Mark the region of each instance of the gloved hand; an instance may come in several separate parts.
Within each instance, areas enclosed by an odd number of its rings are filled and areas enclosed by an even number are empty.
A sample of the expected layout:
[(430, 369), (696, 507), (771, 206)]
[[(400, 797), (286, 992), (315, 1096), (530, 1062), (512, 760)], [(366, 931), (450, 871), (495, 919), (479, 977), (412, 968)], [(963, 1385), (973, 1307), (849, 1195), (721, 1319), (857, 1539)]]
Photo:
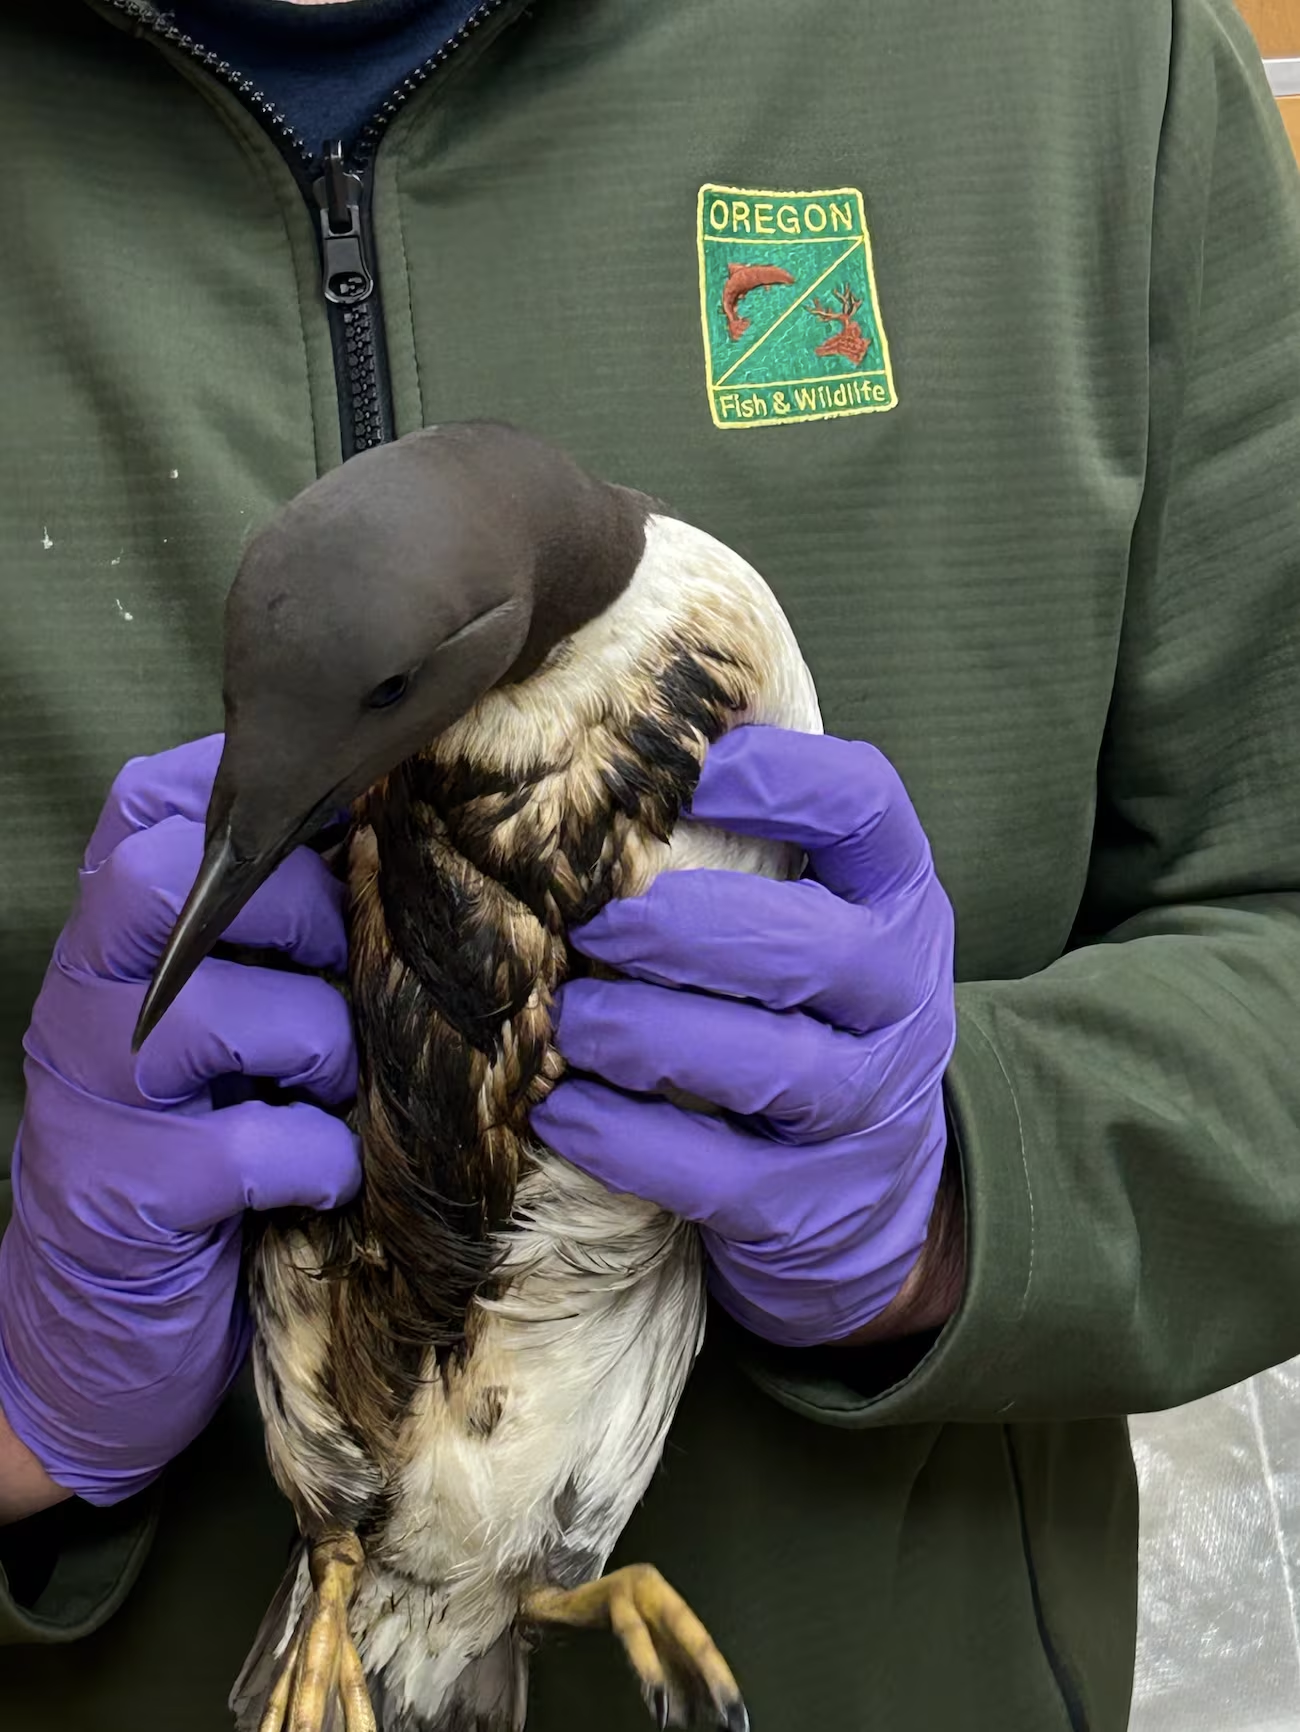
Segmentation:
[[(198, 869), (203, 847), (203, 818), (222, 742), (211, 738), (127, 765), (118, 778), (86, 852), (77, 906), (56, 947), (25, 1038), (27, 1101), (14, 1161), (14, 1216), (0, 1246), (0, 1403), (11, 1427), (56, 1483), (99, 1505), (140, 1491), (205, 1426), (240, 1367), (249, 1336), (240, 1275), (242, 1212), (293, 1204), (327, 1209), (354, 1193), (360, 1177), (355, 1139), (344, 1122), (313, 1105), (247, 1101), (217, 1109), (209, 1092), (212, 1079), (242, 1073), (304, 1090), (328, 1105), (343, 1102), (355, 1091), (355, 1057), (346, 1003), (325, 980), (212, 959), (204, 962), (136, 1060), (129, 1044), (148, 978)], [(316, 855), (301, 849), (286, 861), (229, 930), (230, 941), (282, 950), (305, 966), (342, 969), (347, 955), (340, 888)]]
[[(709, 751), (690, 816), (735, 832), (790, 841), (808, 851), (810, 876), (790, 884), (709, 869), (666, 873), (641, 898), (615, 902), (570, 937), (578, 950), (635, 978), (616, 982), (572, 980), (560, 995), (557, 1043), (570, 1066), (604, 1079), (566, 1079), (532, 1115), (533, 1128), (552, 1148), (617, 1191), (641, 1195), (701, 1225), (718, 1302), (752, 1332), (782, 1345), (814, 1345), (848, 1337), (881, 1312), (899, 1292), (924, 1244), (947, 1145), (941, 1082), (954, 1042), (953, 917), (919, 820), (895, 771), (870, 745), (749, 726), (723, 738)], [(670, 1085), (738, 1117), (691, 1113), (654, 1096)]]

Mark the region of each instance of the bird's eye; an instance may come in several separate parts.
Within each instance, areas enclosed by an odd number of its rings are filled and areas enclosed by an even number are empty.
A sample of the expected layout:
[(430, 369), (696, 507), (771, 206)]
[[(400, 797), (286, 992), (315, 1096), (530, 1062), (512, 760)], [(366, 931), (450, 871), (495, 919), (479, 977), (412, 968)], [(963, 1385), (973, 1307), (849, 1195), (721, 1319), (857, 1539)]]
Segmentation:
[(367, 708), (378, 710), (388, 708), (398, 703), (404, 698), (409, 688), (411, 680), (410, 674), (405, 673), (392, 676), (382, 682), (372, 690), (366, 701)]

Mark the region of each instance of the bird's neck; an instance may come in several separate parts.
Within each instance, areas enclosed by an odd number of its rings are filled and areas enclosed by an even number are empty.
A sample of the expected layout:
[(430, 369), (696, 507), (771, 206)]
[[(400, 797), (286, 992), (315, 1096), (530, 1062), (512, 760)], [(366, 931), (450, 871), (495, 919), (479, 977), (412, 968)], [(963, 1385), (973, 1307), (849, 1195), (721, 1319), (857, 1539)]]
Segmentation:
[(562, 486), (556, 486), (553, 463), (538, 463), (532, 473), (527, 463), (520, 464), (511, 476), (512, 495), (527, 532), (528, 544), (535, 549), (531, 626), (524, 646), (506, 681), (514, 685), (535, 673), (551, 650), (608, 610), (629, 589), (643, 558), (651, 501), (633, 491), (595, 481), (575, 467), (568, 470)]

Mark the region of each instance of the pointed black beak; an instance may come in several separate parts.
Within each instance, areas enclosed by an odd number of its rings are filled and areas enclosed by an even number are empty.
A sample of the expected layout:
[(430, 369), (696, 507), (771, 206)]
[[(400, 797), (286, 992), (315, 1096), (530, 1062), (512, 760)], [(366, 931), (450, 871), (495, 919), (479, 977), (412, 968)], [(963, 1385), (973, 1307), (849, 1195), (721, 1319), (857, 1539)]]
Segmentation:
[[(319, 803), (305, 818), (295, 818), (240, 846), (235, 843), (230, 817), (219, 818), (210, 810), (208, 840), (199, 874), (178, 918), (149, 985), (133, 1034), (132, 1052), (138, 1051), (201, 962), (208, 956), (232, 922), (290, 851), (325, 828), (338, 814), (338, 801), (332, 796)], [(214, 795), (214, 809), (225, 803)]]
[(209, 841), (197, 879), (172, 932), (146, 994), (134, 1032), (131, 1050), (138, 1051), (202, 960), (209, 954), (227, 927), (273, 869), (273, 864), (263, 869), (262, 859), (240, 860), (226, 830)]

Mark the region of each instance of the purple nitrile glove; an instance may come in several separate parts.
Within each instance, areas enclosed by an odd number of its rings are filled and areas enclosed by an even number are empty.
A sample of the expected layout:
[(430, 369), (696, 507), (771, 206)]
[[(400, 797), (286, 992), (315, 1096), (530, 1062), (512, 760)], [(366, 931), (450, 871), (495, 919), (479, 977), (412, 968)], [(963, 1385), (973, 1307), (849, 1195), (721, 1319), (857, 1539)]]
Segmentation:
[[(701, 1225), (718, 1302), (753, 1333), (785, 1346), (815, 1345), (848, 1337), (884, 1310), (900, 1291), (924, 1244), (947, 1146), (942, 1080), (955, 1040), (952, 908), (935, 875), (926, 835), (896, 772), (871, 745), (749, 726), (721, 739), (708, 753), (690, 816), (731, 831), (793, 842), (808, 851), (810, 876), (790, 884), (706, 869), (666, 873), (640, 898), (613, 903), (571, 937), (576, 948), (634, 979), (572, 981), (561, 994), (557, 1041), (570, 1065), (616, 1086), (578, 1077), (564, 1082), (531, 1116), (535, 1130), (552, 1148), (615, 1190), (643, 1196)], [(671, 1086), (747, 1120), (693, 1113), (653, 1097)]]
[[(25, 1041), (27, 1100), (14, 1158), (14, 1215), (0, 1246), (0, 1410), (56, 1483), (96, 1504), (110, 1504), (141, 1489), (206, 1425), (240, 1367), (249, 1337), (240, 1270), (242, 1211), (296, 1204), (325, 1209), (347, 1199), (361, 1177), (354, 1136), (342, 1120), (312, 1105), (247, 1102), (216, 1109), (209, 1086), (215, 1078), (242, 1073), (301, 1089), (327, 1104), (342, 1103), (355, 1091), (355, 1056), (346, 1004), (324, 979), (210, 959), (203, 963), (136, 1060), (129, 1045), (149, 977), (198, 869), (203, 849), (203, 819), (222, 744), (214, 737), (127, 765), (118, 778), (86, 852), (77, 907), (58, 941)], [(347, 957), (341, 891), (318, 856), (300, 849), (283, 864), (229, 929), (231, 942), (279, 949), (307, 967), (341, 970)]]

